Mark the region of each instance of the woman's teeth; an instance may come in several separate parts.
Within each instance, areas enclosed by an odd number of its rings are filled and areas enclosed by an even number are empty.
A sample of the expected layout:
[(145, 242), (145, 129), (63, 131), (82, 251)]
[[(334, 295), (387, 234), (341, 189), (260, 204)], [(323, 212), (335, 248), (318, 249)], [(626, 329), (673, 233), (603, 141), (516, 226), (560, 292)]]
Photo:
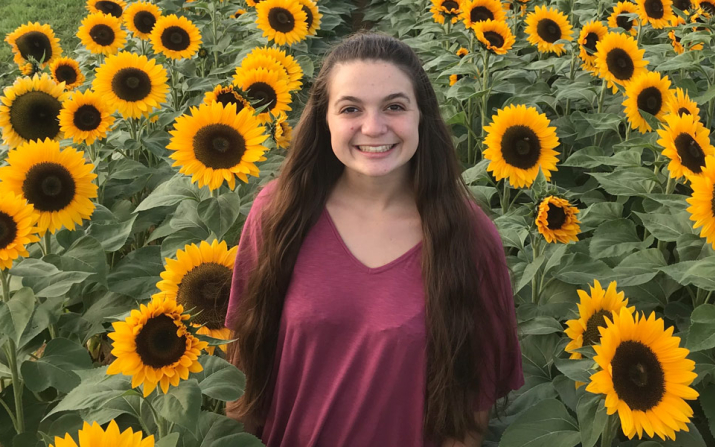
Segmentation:
[(384, 145), (380, 146), (357, 146), (360, 151), (372, 153), (376, 153), (385, 152), (391, 149), (394, 145)]

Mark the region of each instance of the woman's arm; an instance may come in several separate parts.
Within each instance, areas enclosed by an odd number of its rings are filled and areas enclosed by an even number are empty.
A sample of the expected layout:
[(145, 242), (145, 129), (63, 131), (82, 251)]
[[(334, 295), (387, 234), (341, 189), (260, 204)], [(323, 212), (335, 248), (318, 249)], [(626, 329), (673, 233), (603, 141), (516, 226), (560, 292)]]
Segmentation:
[[(447, 439), (442, 443), (441, 447), (479, 447), (482, 445), (483, 435), (473, 433), (468, 435), (466, 439), (462, 441), (458, 441), (451, 438)], [(475, 412), (475, 419), (479, 427), (487, 428), (489, 419), (489, 410)]]

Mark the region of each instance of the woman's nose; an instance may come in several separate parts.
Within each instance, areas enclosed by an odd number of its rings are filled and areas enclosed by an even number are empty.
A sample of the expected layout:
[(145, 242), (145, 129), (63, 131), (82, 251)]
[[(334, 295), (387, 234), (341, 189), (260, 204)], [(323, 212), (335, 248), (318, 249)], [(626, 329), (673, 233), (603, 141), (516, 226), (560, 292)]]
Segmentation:
[(362, 132), (366, 135), (379, 135), (385, 132), (387, 127), (385, 117), (381, 113), (377, 112), (369, 112), (364, 115), (364, 120), (362, 124)]

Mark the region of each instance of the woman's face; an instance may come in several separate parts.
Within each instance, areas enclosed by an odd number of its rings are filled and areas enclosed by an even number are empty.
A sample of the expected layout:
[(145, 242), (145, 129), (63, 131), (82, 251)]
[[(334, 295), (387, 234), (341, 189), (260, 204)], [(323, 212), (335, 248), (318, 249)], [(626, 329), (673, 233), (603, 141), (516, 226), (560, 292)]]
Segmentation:
[(396, 176), (407, 176), (408, 163), (415, 153), (419, 140), (419, 127), (420, 115), (412, 82), (406, 74), (392, 63), (374, 60), (358, 60), (333, 66), (328, 86), (329, 100), (326, 120), (331, 134), (332, 151), (351, 173), (369, 177)]

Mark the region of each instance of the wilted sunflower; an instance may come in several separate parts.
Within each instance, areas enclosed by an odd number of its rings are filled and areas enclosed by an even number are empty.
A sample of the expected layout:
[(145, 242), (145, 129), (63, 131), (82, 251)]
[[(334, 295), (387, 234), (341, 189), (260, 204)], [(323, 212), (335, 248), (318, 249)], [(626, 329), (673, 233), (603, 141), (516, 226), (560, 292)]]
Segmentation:
[(656, 142), (663, 147), (662, 153), (671, 160), (667, 167), (671, 177), (676, 179), (684, 176), (689, 180), (702, 175), (706, 156), (715, 154), (715, 148), (711, 145), (709, 137), (710, 132), (699, 120), (697, 115), (684, 114), (680, 116), (675, 114), (670, 114), (665, 117), (666, 125), (664, 129), (658, 129), (657, 133), (661, 138)]
[(304, 40), (308, 34), (307, 23), (307, 16), (299, 3), (288, 0), (265, 0), (256, 5), (257, 19), (256, 23), (259, 29), (263, 30), (263, 36), (274, 41), (280, 45), (289, 45)]
[(166, 70), (154, 60), (150, 60), (145, 56), (127, 52), (120, 52), (119, 54), (108, 57), (103, 65), (96, 69), (96, 76), (93, 82), (93, 90), (100, 94), (107, 102), (125, 118), (138, 118), (143, 114), (147, 115), (165, 101), (168, 90)]
[(691, 400), (697, 398), (699, 394), (689, 386), (697, 376), (694, 370), (695, 362), (686, 358), (689, 353), (687, 349), (679, 347), (680, 338), (672, 335), (674, 327), (670, 327), (666, 330), (662, 319), (656, 319), (653, 311), (647, 319), (643, 314), (632, 314), (628, 309), (621, 309), (619, 313), (613, 315), (613, 321), (607, 321), (607, 327), (599, 329), (601, 336), (600, 345), (593, 346), (597, 354), (594, 359), (602, 369), (591, 376), (591, 382), (585, 390), (593, 393), (606, 395), (605, 404), (609, 415), (618, 412), (623, 433), (631, 439), (637, 434), (640, 439), (644, 431), (652, 438), (655, 434), (664, 439), (675, 439), (675, 431), (688, 431), (687, 423), (693, 415), (693, 411), (684, 399)]
[[(225, 340), (230, 340), (230, 330), (224, 326), (229, 299), (234, 263), (236, 257), (237, 245), (229, 250), (225, 241), (219, 242), (215, 240), (210, 244), (204, 240), (199, 245), (193, 244), (187, 245), (176, 253), (176, 260), (166, 258), (166, 268), (161, 274), (162, 280), (157, 283), (157, 288), (162, 291), (153, 296), (175, 300), (186, 309), (191, 309), (195, 316), (192, 323), (203, 326), (198, 333)], [(208, 346), (207, 351), (213, 355), (214, 346)], [(226, 351), (226, 345), (220, 345), (221, 350)]]
[(682, 88), (678, 87), (676, 90), (671, 102), (668, 105), (668, 113), (676, 114), (680, 116), (687, 114), (695, 116), (699, 116), (699, 109), (696, 103), (690, 99), (687, 93)]
[(538, 212), (536, 218), (536, 224), (538, 231), (548, 243), (558, 242), (563, 243), (567, 243), (572, 240), (578, 242), (578, 235), (580, 231), (579, 221), (575, 215), (580, 211), (575, 207), (571, 206), (567, 200), (554, 196), (548, 196), (539, 203)]
[(484, 157), (490, 161), (487, 170), (493, 173), (496, 179), (508, 178), (511, 185), (518, 188), (529, 187), (537, 176), (540, 168), (549, 180), (552, 172), (556, 170), (557, 157), (558, 153), (554, 149), (559, 143), (555, 127), (549, 127), (550, 123), (545, 114), (538, 112), (535, 108), (512, 104), (505, 108), (498, 110), (497, 115), (492, 116), (492, 123), (485, 127), (487, 134), (484, 143), (487, 148), (484, 152)]
[(460, 47), (456, 52), (455, 54), (460, 58), (462, 58), (468, 54), (469, 54), (469, 50), (463, 47)]
[(291, 99), (286, 82), (282, 79), (279, 73), (271, 72), (264, 69), (255, 69), (253, 70), (246, 70), (234, 76), (234, 85), (238, 86), (248, 97), (252, 102), (256, 101), (253, 105), (257, 108), (267, 105), (267, 109), (258, 115), (259, 120), (263, 123), (270, 122), (272, 113), (275, 117), (282, 112), (292, 110), (289, 106)]
[(712, 244), (715, 250), (715, 196), (714, 192), (715, 186), (715, 157), (708, 155), (705, 159), (705, 166), (702, 170), (702, 175), (693, 177), (691, 181), (692, 194), (686, 201), (691, 205), (686, 209), (690, 214), (690, 220), (695, 222), (693, 226), (696, 229), (702, 227), (700, 231), (700, 237), (706, 238), (707, 243)]
[(112, 115), (112, 108), (107, 104), (99, 94), (90, 90), (84, 92), (75, 92), (71, 97), (63, 103), (63, 108), (60, 112), (60, 123), (61, 129), (65, 134), (65, 138), (72, 138), (75, 143), (93, 144), (95, 140), (106, 138), (108, 130), (116, 119)]
[(24, 142), (34, 140), (42, 140), (46, 138), (61, 139), (61, 132), (58, 117), (64, 100), (68, 97), (68, 93), (64, 91), (64, 83), (57, 84), (44, 72), (41, 76), (37, 74), (30, 78), (18, 78), (12, 86), (4, 88), (4, 95), (0, 100), (0, 126), (2, 130), (3, 141), (13, 149)]
[(287, 116), (283, 114), (277, 118), (275, 127), (274, 136), (275, 141), (278, 148), (288, 149), (290, 145), (292, 138), (292, 128), (287, 120)]
[(85, 421), (82, 429), (78, 431), (77, 436), (79, 440), (79, 444), (77, 444), (68, 432), (64, 438), (56, 437), (49, 447), (102, 447), (111, 446), (134, 447), (154, 447), (155, 443), (153, 434), (143, 439), (143, 434), (141, 431), (133, 432), (132, 428), (128, 428), (123, 432), (120, 433), (117, 423), (113, 420), (111, 420), (105, 432), (97, 422), (93, 422), (92, 425)]
[(85, 81), (85, 77), (81, 71), (78, 62), (68, 57), (61, 57), (54, 60), (50, 65), (50, 72), (53, 79), (58, 84), (64, 81), (66, 90), (71, 90), (81, 85)]
[(274, 59), (280, 63), (283, 69), (288, 75), (289, 80), (288, 83), (289, 90), (296, 86), (298, 90), (302, 84), (301, 80), (303, 76), (303, 72), (301, 67), (293, 56), (286, 54), (286, 52), (279, 48), (275, 47), (256, 47), (245, 57), (247, 59), (255, 55), (260, 55), (269, 57)]
[(582, 29), (579, 35), (578, 42), (580, 48), (579, 57), (587, 67), (594, 67), (596, 56), (595, 57), (597, 43), (604, 38), (608, 31), (607, 27), (600, 21), (589, 21)]
[(639, 16), (643, 23), (650, 23), (654, 29), (662, 29), (669, 25), (677, 17), (673, 14), (672, 5), (672, 0), (635, 0), (638, 8), (637, 9)]
[(36, 222), (38, 217), (34, 210), (33, 206), (24, 199), (8, 191), (4, 192), (0, 190), (0, 269), (7, 269), (11, 268), (14, 260), (21, 256), (28, 257), (29, 255), (25, 246), (30, 243), (40, 240), (36, 235), (37, 228), (33, 226)]
[(472, 28), (479, 42), (492, 52), (501, 55), (506, 54), (509, 49), (511, 49), (515, 41), (515, 37), (512, 33), (510, 28), (505, 21), (486, 20), (474, 24)]
[(22, 197), (32, 204), (38, 217), (38, 231), (42, 236), (47, 231), (53, 234), (63, 226), (69, 230), (74, 230), (77, 224), (82, 225), (82, 219), (89, 219), (96, 206), (90, 199), (97, 197), (97, 186), (91, 181), (97, 177), (93, 172), (94, 165), (85, 162), (84, 153), (69, 147), (60, 150), (59, 142), (47, 139), (43, 141), (33, 141), (25, 143), (9, 152), (7, 158), (8, 165), (0, 168), (0, 187)]
[(463, 0), (461, 4), (461, 13), (459, 18), (464, 22), (465, 27), (470, 28), (480, 22), (488, 20), (503, 21), (506, 19), (506, 15), (499, 0)]
[(291, 82), (288, 74), (281, 63), (272, 57), (259, 53), (248, 54), (241, 62), (241, 65), (236, 68), (234, 78), (238, 79), (244, 76), (244, 72), (257, 69), (264, 69), (270, 72), (279, 74), (279, 79), (285, 82), (289, 90), (291, 91), (299, 89), (302, 84), (301, 82)]
[(146, 398), (159, 385), (163, 392), (167, 393), (170, 386), (178, 386), (180, 381), (188, 379), (190, 372), (199, 373), (204, 369), (197, 359), (208, 343), (199, 340), (188, 331), (185, 321), (190, 319), (190, 315), (184, 312), (184, 307), (172, 299), (166, 299), (160, 295), (155, 297), (146, 305), (142, 304), (139, 310), (134, 309), (125, 321), (112, 323), (115, 332), (109, 333), (108, 337), (114, 340), (112, 354), (117, 358), (107, 369), (107, 375), (122, 374), (132, 377), (132, 389), (144, 383), (143, 394)]
[(624, 85), (635, 78), (642, 73), (647, 71), (646, 66), (648, 61), (642, 60), (645, 50), (639, 49), (636, 42), (632, 37), (620, 33), (608, 32), (596, 45), (597, 50), (595, 64), (601, 78), (606, 79), (614, 94), (618, 91), (616, 84)]
[(204, 99), (204, 103), (209, 104), (216, 102), (218, 102), (225, 106), (232, 104), (236, 104), (236, 113), (240, 112), (243, 108), (248, 108), (253, 114), (253, 110), (249, 102), (237, 91), (233, 85), (225, 86), (219, 85), (214, 88), (214, 90), (206, 93)]
[(189, 20), (185, 17), (178, 17), (174, 14), (167, 16), (163, 16), (158, 19), (151, 32), (150, 36), (150, 40), (155, 53), (162, 53), (167, 57), (173, 59), (191, 58), (198, 50), (202, 42), (201, 35), (197, 27)]
[(127, 33), (122, 29), (120, 19), (100, 12), (89, 15), (82, 20), (82, 24), (79, 28), (77, 35), (83, 45), (93, 54), (101, 54), (108, 55), (115, 54), (126, 44)]
[(572, 33), (572, 28), (566, 16), (555, 8), (547, 8), (544, 6), (536, 6), (535, 11), (528, 14), (525, 22), (527, 26), (525, 31), (528, 35), (527, 41), (537, 46), (539, 52), (553, 52), (559, 55), (565, 52), (564, 44), (553, 44), (559, 40), (573, 40)]
[(629, 14), (638, 13), (637, 5), (629, 1), (619, 1), (608, 19), (608, 26), (611, 28), (621, 28), (628, 32), (634, 36), (637, 34), (637, 20), (632, 20), (628, 17), (621, 14)]
[(322, 16), (319, 12), (318, 8), (317, 3), (311, 0), (297, 0), (306, 16), (307, 33), (310, 35), (315, 36), (320, 26)]
[(192, 183), (197, 181), (199, 187), (208, 186), (210, 190), (217, 190), (226, 180), (231, 189), (235, 188), (235, 176), (248, 183), (247, 174), (257, 176), (259, 171), (254, 162), (261, 160), (265, 149), (261, 144), (267, 137), (265, 129), (249, 109), (245, 108), (237, 113), (235, 104), (224, 106), (218, 102), (191, 108), (191, 115), (178, 116), (173, 130), (169, 132), (172, 136), (171, 142), (167, 145), (167, 149), (174, 151), (170, 156), (176, 162), (171, 166), (180, 166), (180, 173), (192, 176)]
[(135, 36), (141, 39), (146, 40), (150, 39), (151, 33), (157, 21), (161, 16), (161, 11), (159, 7), (152, 3), (142, 1), (130, 4), (126, 9), (123, 16), (125, 25)]
[(11, 46), (14, 56), (14, 61), (18, 66), (23, 67), (29, 62), (31, 58), (38, 62), (42, 61), (42, 68), (46, 67), (53, 61), (61, 56), (62, 52), (59, 39), (55, 37), (55, 35), (50, 25), (46, 24), (41, 25), (36, 22), (32, 23), (28, 22), (7, 35), (5, 41)]
[(441, 24), (445, 24), (445, 19), (449, 19), (452, 24), (456, 23), (461, 10), (460, 9), (460, 0), (431, 0), (432, 5), (430, 11), (435, 22)]
[(673, 98), (673, 93), (670, 89), (671, 82), (667, 76), (662, 76), (657, 72), (650, 72), (648, 71), (639, 75), (626, 85), (625, 92), (625, 99), (623, 103), (626, 115), (633, 128), (638, 130), (642, 133), (650, 132), (653, 129), (640, 112), (645, 111), (659, 120), (662, 120), (666, 113), (668, 104), (672, 102)]
[(101, 13), (112, 16), (116, 18), (121, 18), (124, 10), (126, 7), (126, 2), (123, 0), (87, 0), (86, 7), (90, 13)]

